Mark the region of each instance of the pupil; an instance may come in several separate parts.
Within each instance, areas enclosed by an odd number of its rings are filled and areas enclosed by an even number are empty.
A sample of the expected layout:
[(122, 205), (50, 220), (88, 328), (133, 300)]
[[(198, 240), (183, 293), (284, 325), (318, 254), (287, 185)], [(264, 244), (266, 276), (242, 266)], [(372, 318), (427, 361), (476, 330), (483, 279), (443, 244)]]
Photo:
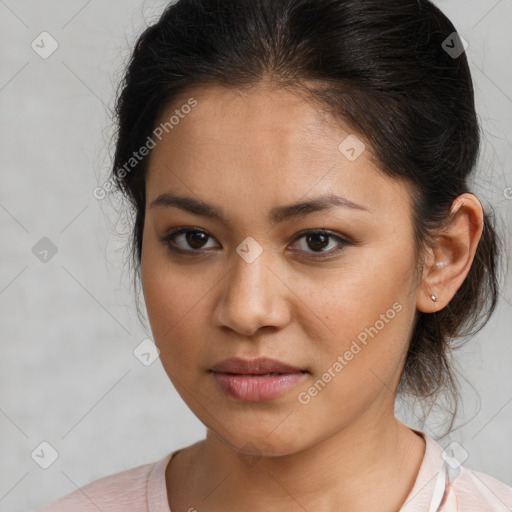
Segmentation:
[(308, 242), (312, 250), (320, 250), (324, 248), (328, 245), (328, 236), (323, 234), (311, 234), (307, 236)]
[(187, 232), (186, 237), (186, 239), (190, 246), (194, 248), (201, 248), (201, 246), (205, 243), (207, 236), (205, 233), (200, 232), (196, 232), (190, 231), (192, 232)]

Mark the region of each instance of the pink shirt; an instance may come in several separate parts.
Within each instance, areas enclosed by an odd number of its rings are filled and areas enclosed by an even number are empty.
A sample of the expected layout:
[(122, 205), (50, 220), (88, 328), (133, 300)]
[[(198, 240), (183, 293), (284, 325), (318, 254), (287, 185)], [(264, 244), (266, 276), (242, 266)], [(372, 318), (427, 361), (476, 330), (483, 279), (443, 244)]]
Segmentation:
[[(443, 448), (429, 436), (419, 432), (426, 441), (426, 451), (413, 488), (399, 512), (512, 512), (512, 488), (484, 473), (473, 471), (457, 464), (455, 460), (443, 456)], [(165, 470), (174, 452), (156, 462), (143, 465), (96, 480), (35, 512), (113, 512), (170, 512), (168, 502), (165, 478)]]

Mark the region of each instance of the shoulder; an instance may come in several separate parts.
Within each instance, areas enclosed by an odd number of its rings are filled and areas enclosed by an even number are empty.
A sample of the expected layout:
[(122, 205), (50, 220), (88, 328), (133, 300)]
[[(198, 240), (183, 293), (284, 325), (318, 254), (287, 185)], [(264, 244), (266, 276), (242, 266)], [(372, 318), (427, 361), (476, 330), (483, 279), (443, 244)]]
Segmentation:
[(508, 512), (512, 511), (512, 488), (503, 482), (488, 474), (468, 468), (461, 461), (468, 455), (463, 451), (459, 454), (461, 446), (454, 442), (444, 449), (434, 440), (425, 436), (431, 462), (430, 466), (438, 475), (437, 482), (443, 491), (437, 493), (440, 499), (440, 505), (439, 512), (479, 512), (483, 511)]
[(458, 508), (455, 510), (472, 511), (491, 510), (497, 512), (509, 512), (512, 508), (512, 487), (510, 487), (503, 482), (485, 473), (462, 467), (461, 466), (459, 475), (451, 482), (454, 498), (456, 499)]
[(405, 512), (423, 512), (427, 510), (435, 510), (439, 512), (512, 512), (512, 488), (499, 480), (485, 473), (470, 469), (462, 465), (461, 461), (465, 460), (467, 454), (458, 443), (452, 443), (445, 449), (429, 436), (419, 431), (414, 431), (425, 439), (426, 445), (425, 454), (413, 488), (400, 511)]
[(96, 512), (100, 511), (105, 512), (148, 512), (148, 487), (150, 483), (159, 487), (164, 481), (165, 467), (172, 454), (169, 454), (159, 461), (142, 465), (98, 479), (43, 507), (34, 512)]

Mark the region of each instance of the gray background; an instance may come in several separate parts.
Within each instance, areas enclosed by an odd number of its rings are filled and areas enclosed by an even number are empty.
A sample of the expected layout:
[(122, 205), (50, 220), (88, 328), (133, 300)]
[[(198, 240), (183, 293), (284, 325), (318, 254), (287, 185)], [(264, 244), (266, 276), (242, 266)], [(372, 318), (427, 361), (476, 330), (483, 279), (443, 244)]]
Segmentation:
[[(124, 247), (126, 226), (108, 202), (95, 200), (92, 191), (108, 177), (112, 125), (108, 114), (122, 69), (137, 34), (160, 13), (165, 2), (133, 0), (0, 0), (0, 147), (2, 182), (0, 193), (1, 254), (0, 279), (1, 357), (0, 375), (0, 511), (19, 512), (34, 509), (103, 476), (160, 459), (165, 454), (203, 438), (204, 428), (179, 398), (158, 360), (146, 368), (133, 354), (134, 348), (149, 335), (137, 320)], [(484, 147), (474, 188), (486, 205), (493, 204), (505, 230), (509, 232), (512, 218), (511, 162), (512, 152), (512, 0), (446, 0), (438, 2), (469, 44), (468, 52), (476, 87), (477, 107), (483, 125)], [(458, 362), (469, 382), (464, 386), (465, 408), (458, 423), (464, 426), (440, 442), (445, 447), (454, 442), (469, 455), (465, 465), (489, 473), (512, 486), (512, 345), (510, 338), (512, 295), (509, 276), (497, 310), (487, 327), (460, 352)], [(41, 58), (30, 45), (42, 31), (48, 31), (60, 46), (48, 59)], [(30, 455), (45, 440), (60, 454), (48, 469), (42, 469)], [(59, 249), (46, 263), (37, 258), (31, 249), (45, 236)], [(437, 432), (434, 418), (422, 428), (429, 433)], [(43, 464), (50, 452), (43, 447), (39, 459)], [(402, 413), (418, 426), (409, 409)]]

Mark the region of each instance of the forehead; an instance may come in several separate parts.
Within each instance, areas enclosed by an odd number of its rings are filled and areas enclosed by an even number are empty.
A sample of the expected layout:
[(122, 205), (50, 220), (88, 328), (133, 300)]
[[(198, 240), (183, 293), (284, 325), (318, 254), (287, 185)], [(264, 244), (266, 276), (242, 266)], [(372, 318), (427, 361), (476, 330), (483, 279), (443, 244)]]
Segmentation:
[(291, 145), (297, 154), (297, 145), (305, 143), (318, 145), (325, 141), (321, 136), (328, 129), (336, 129), (339, 136), (350, 133), (350, 129), (335, 121), (310, 98), (297, 90), (279, 89), (265, 81), (247, 88), (238, 88), (215, 85), (191, 88), (179, 95), (162, 113), (158, 123), (164, 123), (177, 111), (193, 98), (198, 104), (171, 130), (174, 138), (181, 141), (185, 138), (188, 144), (214, 144), (220, 147), (231, 147), (237, 144), (264, 150), (264, 146), (257, 145), (273, 140), (272, 152), (281, 148), (284, 153)]
[[(244, 196), (250, 203), (261, 199), (269, 205), (296, 200), (310, 193), (316, 195), (336, 190), (355, 202), (384, 206), (397, 198), (389, 196), (390, 187), (408, 203), (409, 198), (403, 184), (382, 173), (376, 164), (371, 148), (342, 121), (335, 119), (312, 100), (297, 92), (279, 89), (264, 83), (246, 90), (215, 86), (191, 88), (181, 94), (163, 111), (157, 124), (163, 126), (174, 115), (173, 124), (162, 135), (151, 155), (146, 182), (148, 200), (169, 189), (178, 192), (198, 195), (202, 198), (215, 197)], [(347, 140), (351, 143), (355, 141), (357, 152), (364, 150), (355, 160), (342, 151)], [(183, 108), (192, 103), (194, 108)]]

